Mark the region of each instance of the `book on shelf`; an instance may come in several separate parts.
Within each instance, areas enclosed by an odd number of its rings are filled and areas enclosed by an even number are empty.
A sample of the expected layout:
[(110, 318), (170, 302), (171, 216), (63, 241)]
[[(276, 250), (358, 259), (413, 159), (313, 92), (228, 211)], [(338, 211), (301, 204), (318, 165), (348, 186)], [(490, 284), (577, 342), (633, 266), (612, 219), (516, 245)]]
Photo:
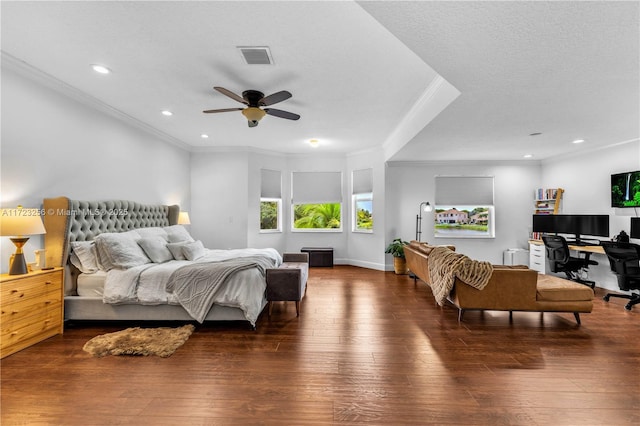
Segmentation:
[(557, 197), (558, 189), (556, 188), (551, 188), (547, 189), (543, 188), (538, 188), (536, 192), (536, 199), (539, 200), (553, 200)]

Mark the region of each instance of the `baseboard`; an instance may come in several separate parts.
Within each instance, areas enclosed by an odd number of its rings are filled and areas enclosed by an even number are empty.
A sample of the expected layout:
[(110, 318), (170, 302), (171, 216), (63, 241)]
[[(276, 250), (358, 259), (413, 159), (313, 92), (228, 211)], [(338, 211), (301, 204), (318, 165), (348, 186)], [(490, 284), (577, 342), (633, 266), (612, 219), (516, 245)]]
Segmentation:
[(355, 266), (370, 269), (382, 271), (393, 271), (393, 265), (389, 265), (353, 259), (334, 259), (334, 264), (343, 265)]

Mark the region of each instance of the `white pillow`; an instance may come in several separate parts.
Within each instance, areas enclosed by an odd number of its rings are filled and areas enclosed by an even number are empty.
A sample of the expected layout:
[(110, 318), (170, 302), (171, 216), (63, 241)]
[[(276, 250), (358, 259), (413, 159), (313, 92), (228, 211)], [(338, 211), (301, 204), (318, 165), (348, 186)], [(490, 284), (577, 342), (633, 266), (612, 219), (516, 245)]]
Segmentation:
[(188, 243), (183, 246), (182, 250), (186, 259), (192, 261), (197, 259), (201, 257), (205, 254), (205, 249), (202, 242), (199, 240), (192, 242)]
[(183, 248), (186, 244), (190, 244), (187, 242), (181, 242), (179, 243), (167, 243), (166, 247), (168, 248), (172, 255), (175, 260), (186, 260), (186, 258), (183, 252)]
[(166, 242), (168, 239), (168, 235), (166, 231), (161, 227), (151, 227), (147, 228), (138, 228), (134, 230), (143, 238), (146, 238), (159, 236), (163, 238)]
[(98, 254), (94, 241), (77, 241), (70, 243), (72, 251), (70, 257), (71, 263), (84, 273), (93, 273), (100, 269), (100, 265), (98, 261)]
[(156, 236), (141, 239), (137, 241), (144, 251), (146, 255), (150, 258), (153, 263), (163, 263), (173, 259), (173, 256), (171, 252), (167, 247), (167, 241), (161, 236), (156, 235)]
[(162, 228), (167, 232), (168, 236), (168, 240), (170, 243), (185, 242), (193, 242), (195, 241), (186, 229), (181, 225), (173, 225)]
[(136, 231), (132, 231), (120, 233), (104, 233), (97, 236), (94, 240), (98, 251), (100, 262), (103, 266), (103, 269), (107, 271), (111, 269), (127, 269), (132, 267), (150, 263), (150, 260), (142, 249), (137, 243), (140, 238)]

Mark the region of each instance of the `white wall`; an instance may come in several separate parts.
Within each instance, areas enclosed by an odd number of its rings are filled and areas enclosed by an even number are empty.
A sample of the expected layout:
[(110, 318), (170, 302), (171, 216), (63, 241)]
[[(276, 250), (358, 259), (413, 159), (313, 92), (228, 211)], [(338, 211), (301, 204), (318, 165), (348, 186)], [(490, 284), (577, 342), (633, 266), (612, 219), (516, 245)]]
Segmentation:
[[(610, 174), (622, 172), (640, 170), (640, 141), (634, 141), (605, 149), (601, 149), (578, 155), (546, 161), (542, 164), (543, 185), (549, 187), (561, 187), (565, 189), (562, 202), (562, 212), (568, 214), (610, 214), (610, 238), (615, 237), (621, 230), (630, 233), (630, 216), (637, 216), (638, 212), (632, 208), (612, 208), (610, 196)], [(589, 275), (600, 287), (618, 290), (617, 282), (614, 275), (610, 271), (608, 261), (605, 255), (596, 254), (591, 257), (600, 263), (589, 268)], [(640, 239), (633, 242), (640, 243)]]
[[(348, 182), (347, 187), (347, 201), (344, 206), (349, 219), (345, 224), (347, 232), (347, 256), (346, 263), (357, 266), (380, 270), (386, 270), (385, 248), (386, 234), (386, 193), (385, 189), (386, 169), (384, 161), (384, 153), (381, 149), (369, 152), (357, 154), (347, 157), (347, 166), (346, 177)], [(373, 214), (374, 224), (372, 233), (363, 233), (351, 232), (353, 209), (351, 200), (352, 178), (353, 171), (368, 168), (373, 168)]]
[[(534, 190), (539, 186), (541, 179), (541, 171), (538, 163), (524, 161), (511, 163), (485, 163), (447, 162), (419, 163), (389, 163), (386, 175), (386, 216), (387, 220), (386, 233), (387, 242), (398, 237), (408, 241), (416, 237), (416, 219), (420, 203), (426, 200), (434, 205), (435, 191), (435, 176), (494, 176), (495, 210), (495, 238), (434, 238), (434, 213), (422, 213), (422, 240), (434, 244), (453, 244), (460, 251), (475, 259), (489, 261), (497, 264), (502, 263), (503, 251), (510, 248), (528, 248), (528, 240), (534, 207)], [(393, 262), (389, 255), (388, 262)]]
[[(110, 116), (27, 77), (14, 70), (2, 68), (2, 94), (1, 195), (3, 208), (14, 208), (18, 203), (26, 207), (41, 207), (43, 198), (61, 196), (85, 200), (124, 199), (147, 203), (179, 204), (185, 208), (189, 208), (190, 196), (189, 155), (187, 151), (159, 139), (114, 117)], [(8, 258), (15, 248), (7, 238), (3, 238), (0, 260), (3, 273), (8, 270)], [(43, 237), (32, 237), (25, 247), (26, 261), (33, 261), (35, 249), (43, 247)]]
[(191, 153), (191, 210), (190, 215), (192, 235), (203, 242), (205, 247), (217, 249), (230, 249), (243, 248), (248, 246), (249, 191), (249, 154), (245, 152), (214, 152), (210, 153)]

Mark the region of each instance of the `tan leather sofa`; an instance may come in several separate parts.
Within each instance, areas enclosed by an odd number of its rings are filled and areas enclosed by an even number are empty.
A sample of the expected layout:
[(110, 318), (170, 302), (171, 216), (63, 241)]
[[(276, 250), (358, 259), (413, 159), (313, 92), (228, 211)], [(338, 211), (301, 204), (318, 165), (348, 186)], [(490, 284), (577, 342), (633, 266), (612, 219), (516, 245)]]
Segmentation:
[[(481, 290), (472, 287), (457, 278), (447, 299), (459, 309), (459, 320), (462, 321), (465, 310), (535, 311), (544, 312), (573, 312), (578, 325), (580, 323), (579, 313), (588, 313), (592, 311), (594, 294), (592, 288), (564, 279), (549, 275), (540, 274), (526, 266), (515, 266), (493, 265), (493, 271), (487, 285)], [(429, 255), (433, 249), (429, 244), (412, 241), (404, 250), (408, 268), (415, 276), (431, 286), (429, 271)], [(448, 248), (455, 250), (453, 246)]]

